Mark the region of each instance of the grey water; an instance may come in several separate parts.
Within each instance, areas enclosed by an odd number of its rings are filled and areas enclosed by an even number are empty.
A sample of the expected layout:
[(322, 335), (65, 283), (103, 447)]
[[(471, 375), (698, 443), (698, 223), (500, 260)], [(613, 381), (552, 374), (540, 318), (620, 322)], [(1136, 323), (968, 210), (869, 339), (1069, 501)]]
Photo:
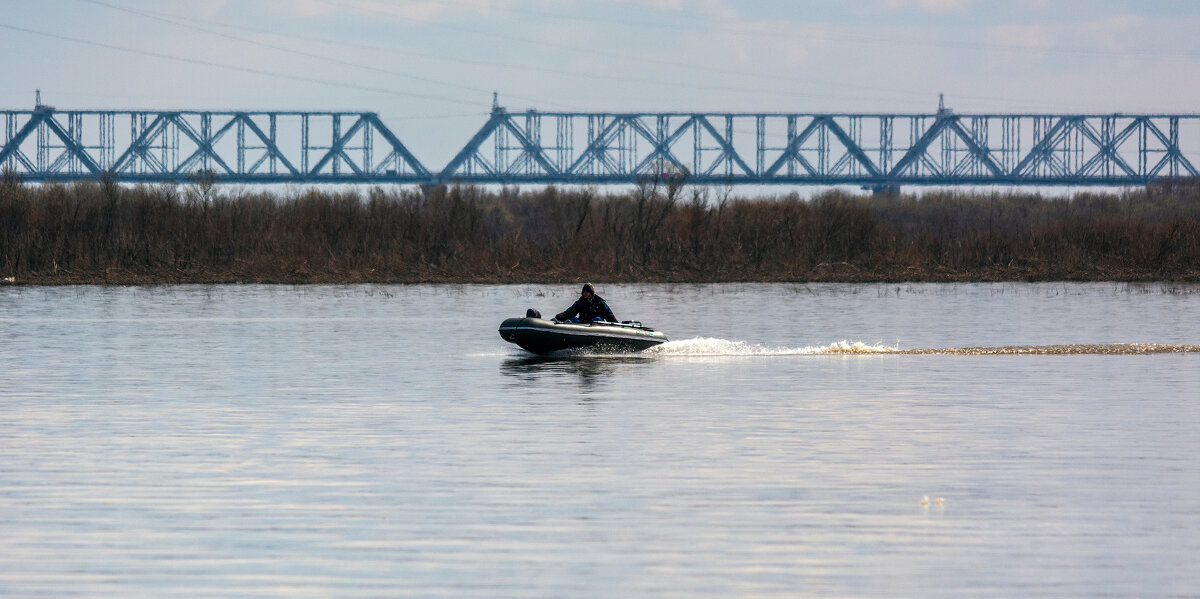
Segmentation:
[[(498, 337), (498, 323), (531, 307), (553, 314), (576, 298), (577, 285), (0, 287), (0, 596), (382, 597), (1197, 597), (1200, 586), (1200, 352), (1125, 353), (1117, 343), (1200, 345), (1200, 286), (1104, 284), (803, 285), (597, 285), (617, 314), (663, 330), (672, 342), (644, 354), (535, 358)], [(890, 350), (1018, 346), (1078, 346), (1046, 355), (898, 354)]]

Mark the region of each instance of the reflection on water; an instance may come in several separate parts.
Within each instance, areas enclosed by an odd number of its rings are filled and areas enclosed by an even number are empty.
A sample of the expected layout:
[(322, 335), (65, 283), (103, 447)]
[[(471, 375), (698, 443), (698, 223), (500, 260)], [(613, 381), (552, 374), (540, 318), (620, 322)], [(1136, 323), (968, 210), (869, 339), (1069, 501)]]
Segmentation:
[(619, 354), (581, 354), (539, 355), (507, 359), (500, 364), (500, 373), (515, 377), (524, 382), (535, 382), (543, 377), (569, 375), (578, 377), (581, 388), (588, 390), (595, 389), (603, 380), (616, 374), (632, 365), (652, 362), (655, 358), (645, 355)]

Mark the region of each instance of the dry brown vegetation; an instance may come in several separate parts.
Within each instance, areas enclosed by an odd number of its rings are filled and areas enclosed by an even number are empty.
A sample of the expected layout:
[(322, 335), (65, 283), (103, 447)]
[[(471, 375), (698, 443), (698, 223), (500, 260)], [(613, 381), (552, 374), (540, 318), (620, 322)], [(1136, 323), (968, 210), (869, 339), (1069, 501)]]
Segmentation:
[(0, 184), (0, 278), (33, 284), (211, 282), (393, 282), (724, 281), (984, 281), (1007, 280), (1200, 280), (1200, 181), (1179, 181), (1116, 194), (1081, 193), (1065, 199), (1016, 192), (985, 194), (945, 192), (892, 196), (859, 196), (831, 190), (806, 201), (795, 195), (750, 199), (731, 196), (728, 190), (643, 185), (625, 193), (603, 194), (591, 189), (490, 190), (468, 186), (270, 193), (227, 190), (209, 185), (125, 186), (109, 181), (34, 186), (6, 176)]

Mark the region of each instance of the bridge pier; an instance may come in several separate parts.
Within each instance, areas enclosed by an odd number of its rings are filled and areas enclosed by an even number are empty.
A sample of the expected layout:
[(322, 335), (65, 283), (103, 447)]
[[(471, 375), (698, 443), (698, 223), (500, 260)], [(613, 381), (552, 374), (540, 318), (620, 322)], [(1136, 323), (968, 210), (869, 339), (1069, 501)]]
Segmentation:
[(901, 186), (897, 184), (874, 184), (867, 186), (863, 186), (862, 189), (871, 191), (873, 196), (897, 196), (901, 194)]

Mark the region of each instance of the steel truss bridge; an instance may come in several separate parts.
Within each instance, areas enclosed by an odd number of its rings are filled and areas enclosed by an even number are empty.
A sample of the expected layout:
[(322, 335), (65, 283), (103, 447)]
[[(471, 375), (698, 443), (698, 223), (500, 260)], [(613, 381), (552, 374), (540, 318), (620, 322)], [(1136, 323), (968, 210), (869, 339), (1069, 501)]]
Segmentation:
[(510, 112), (495, 105), (488, 120), (441, 170), (430, 169), (375, 113), (255, 111), (146, 111), (60, 110), (41, 105), (31, 111), (3, 111), (4, 133), (0, 169), (33, 182), (110, 178), (127, 182), (187, 182), (204, 175), (218, 182), (246, 183), (547, 184), (625, 184), (684, 175), (690, 183), (714, 185), (769, 184), (860, 185), (879, 189), (910, 185), (1049, 185), (1098, 186), (1141, 185), (1165, 178), (1200, 176), (1200, 114), (960, 114), (943, 109), (931, 114)]

